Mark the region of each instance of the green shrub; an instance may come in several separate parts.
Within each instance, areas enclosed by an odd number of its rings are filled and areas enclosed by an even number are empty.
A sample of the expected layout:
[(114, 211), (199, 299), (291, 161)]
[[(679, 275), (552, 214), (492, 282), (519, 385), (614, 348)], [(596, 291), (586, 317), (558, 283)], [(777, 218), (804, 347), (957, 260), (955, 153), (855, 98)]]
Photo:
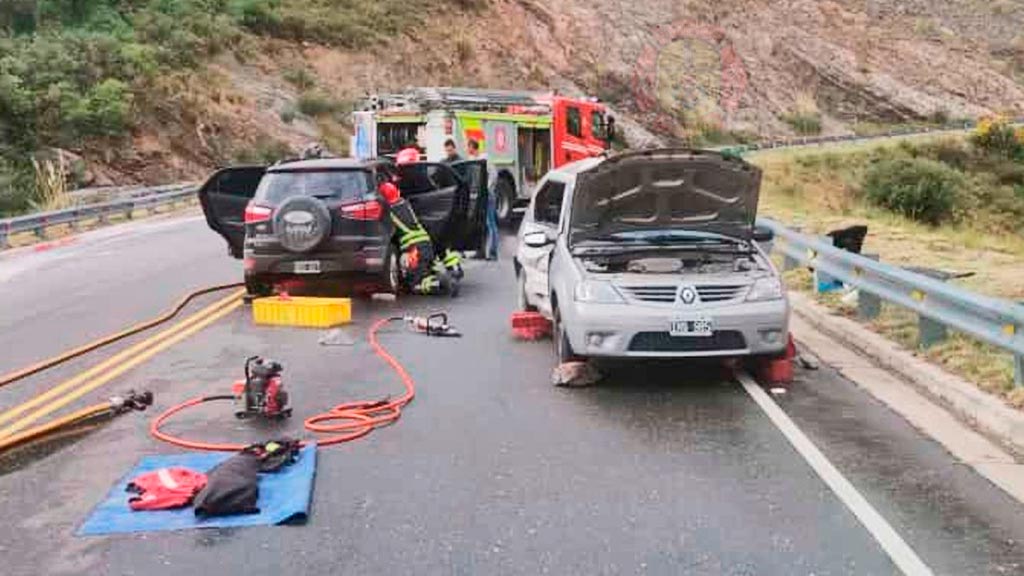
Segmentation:
[(304, 91), (312, 89), (316, 86), (316, 78), (314, 74), (304, 67), (297, 67), (285, 71), (283, 75), (284, 79), (299, 89)]
[(418, 20), (423, 11), (419, 8), (411, 11), (406, 3), (393, 0), (231, 0), (229, 9), (239, 24), (256, 33), (283, 39), (320, 42), (324, 44), (348, 47), (359, 47), (372, 42), (379, 41), (398, 33), (407, 26)]
[(78, 99), (67, 111), (67, 121), (78, 136), (115, 137), (121, 135), (128, 127), (133, 97), (127, 85), (119, 80), (108, 79), (94, 87), (84, 96)]
[(33, 180), (34, 176), (31, 165), (26, 162), (20, 163), (0, 157), (0, 217), (9, 217), (23, 212), (28, 209), (33, 198), (34, 188)]
[(971, 139), (973, 144), (981, 150), (990, 154), (1016, 160), (1024, 161), (1024, 129), (1019, 129), (1002, 119), (987, 119), (980, 122)]
[(270, 140), (262, 141), (251, 147), (247, 147), (236, 149), (232, 156), (233, 163), (244, 164), (269, 164), (289, 157), (293, 155), (291, 147), (286, 143), (276, 140)]
[(962, 191), (956, 212), (957, 220), (970, 224), (977, 228), (992, 232), (1004, 232), (1019, 233), (1024, 232), (1024, 186), (1015, 187), (999, 184), (995, 175), (979, 176), (970, 179)]
[(935, 225), (947, 220), (952, 216), (959, 192), (964, 187), (964, 177), (960, 173), (937, 161), (919, 158), (898, 158), (878, 162), (867, 169), (864, 178), (862, 188), (871, 202), (914, 220)]
[(339, 114), (344, 115), (351, 111), (351, 104), (346, 102), (335, 100), (320, 92), (309, 91), (300, 95), (297, 105), (298, 111), (306, 116), (317, 117)]
[(793, 128), (799, 135), (816, 135), (821, 133), (822, 129), (822, 123), (820, 114), (814, 113), (802, 113), (794, 112), (783, 116), (783, 120)]
[(1024, 186), (1024, 162), (1003, 161), (995, 164), (992, 169), (992, 173), (998, 180), (1000, 184), (1013, 186), (1018, 185)]
[(900, 149), (906, 152), (909, 156), (917, 158), (925, 158), (935, 160), (961, 171), (967, 170), (971, 166), (973, 159), (971, 152), (960, 140), (953, 138), (943, 138), (938, 140), (915, 143), (905, 140), (900, 143)]
[(291, 124), (296, 119), (297, 113), (295, 109), (291, 107), (287, 107), (280, 112), (279, 115), (280, 120), (286, 124)]

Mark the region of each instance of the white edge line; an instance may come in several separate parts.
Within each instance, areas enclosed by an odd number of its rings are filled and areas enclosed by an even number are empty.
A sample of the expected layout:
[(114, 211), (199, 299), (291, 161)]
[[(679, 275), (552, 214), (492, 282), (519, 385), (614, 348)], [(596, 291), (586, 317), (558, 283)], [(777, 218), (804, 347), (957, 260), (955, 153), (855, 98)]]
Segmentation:
[(933, 576), (932, 571), (874, 507), (864, 497), (832, 464), (760, 386), (747, 373), (737, 372), (736, 377), (746, 391), (798, 452), (832, 491), (857, 518), (886, 552), (902, 573), (908, 576)]

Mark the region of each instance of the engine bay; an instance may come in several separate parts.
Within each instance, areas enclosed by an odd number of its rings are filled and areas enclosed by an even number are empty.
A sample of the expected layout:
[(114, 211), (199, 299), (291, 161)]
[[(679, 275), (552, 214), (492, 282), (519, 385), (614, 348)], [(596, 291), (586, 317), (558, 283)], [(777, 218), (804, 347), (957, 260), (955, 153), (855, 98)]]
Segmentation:
[(603, 273), (612, 274), (624, 273), (641, 274), (681, 274), (685, 273), (712, 274), (743, 273), (768, 270), (770, 269), (755, 252), (717, 252), (685, 250), (669, 252), (661, 250), (654, 252), (633, 252), (590, 254), (579, 257), (586, 272), (599, 274)]

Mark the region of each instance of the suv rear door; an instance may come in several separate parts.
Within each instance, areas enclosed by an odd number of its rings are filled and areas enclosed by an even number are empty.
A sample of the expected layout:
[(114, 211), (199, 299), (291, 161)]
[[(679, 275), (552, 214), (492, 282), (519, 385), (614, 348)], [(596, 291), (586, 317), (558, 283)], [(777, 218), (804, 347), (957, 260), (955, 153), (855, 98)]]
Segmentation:
[(245, 235), (244, 216), (246, 206), (253, 197), (266, 170), (266, 166), (242, 166), (221, 169), (212, 175), (199, 189), (198, 196), (209, 226), (227, 241), (229, 253), (236, 258), (242, 258)]

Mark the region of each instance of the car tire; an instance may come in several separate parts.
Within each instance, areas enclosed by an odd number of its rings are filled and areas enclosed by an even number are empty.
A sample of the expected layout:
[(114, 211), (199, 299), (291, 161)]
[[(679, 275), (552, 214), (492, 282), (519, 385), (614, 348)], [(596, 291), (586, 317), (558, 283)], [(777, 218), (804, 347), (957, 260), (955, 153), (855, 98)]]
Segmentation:
[(499, 177), (494, 189), (496, 196), (496, 215), (499, 226), (507, 227), (511, 224), (514, 213), (515, 193), (514, 183), (507, 177)]
[(260, 279), (260, 277), (254, 277), (246, 276), (244, 282), (247, 294), (252, 297), (265, 297), (273, 294), (273, 285)]
[(518, 270), (516, 275), (517, 281), (517, 309), (521, 311), (532, 312), (536, 311), (538, 309), (529, 303), (526, 292), (525, 275), (522, 269)]
[(575, 353), (572, 347), (564, 328), (560, 313), (556, 305), (553, 309), (553, 340), (556, 359), (560, 364), (582, 361), (586, 358)]
[(381, 292), (397, 295), (402, 291), (402, 281), (400, 263), (400, 254), (397, 246), (391, 245), (387, 251), (384, 262), (385, 269), (381, 275), (379, 284)]

